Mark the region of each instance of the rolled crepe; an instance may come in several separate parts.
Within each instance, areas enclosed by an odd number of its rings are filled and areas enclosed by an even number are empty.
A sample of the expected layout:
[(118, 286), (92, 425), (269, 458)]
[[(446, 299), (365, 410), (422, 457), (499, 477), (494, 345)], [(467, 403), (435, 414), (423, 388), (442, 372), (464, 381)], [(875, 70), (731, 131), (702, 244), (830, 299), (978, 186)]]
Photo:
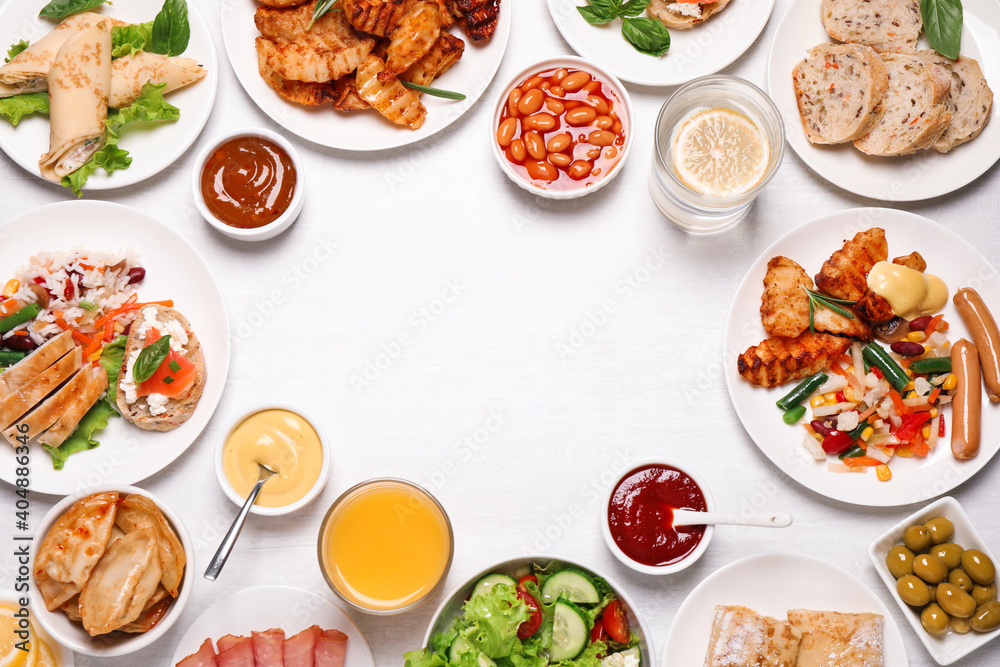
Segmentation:
[(111, 71), (111, 39), (109, 22), (104, 21), (67, 41), (60, 49), (47, 76), (50, 101), (50, 151), (41, 157), (39, 164), (41, 175), (47, 179), (56, 182), (88, 161), (92, 155), (102, 147), (106, 136), (107, 103), (110, 91)]
[(67, 18), (47, 34), (0, 68), (0, 97), (8, 97), (14, 95), (47, 90), (47, 74), (60, 48), (71, 38), (95, 26), (102, 20), (110, 21), (112, 26), (125, 23), (90, 12), (85, 12)]
[(148, 82), (157, 83), (166, 83), (165, 93), (187, 85), (204, 77), (205, 71), (193, 58), (173, 57), (146, 52), (138, 52), (133, 55), (127, 55), (114, 60), (112, 64), (112, 73), (110, 95), (108, 106), (112, 108), (120, 108), (132, 104), (138, 97), (144, 84)]

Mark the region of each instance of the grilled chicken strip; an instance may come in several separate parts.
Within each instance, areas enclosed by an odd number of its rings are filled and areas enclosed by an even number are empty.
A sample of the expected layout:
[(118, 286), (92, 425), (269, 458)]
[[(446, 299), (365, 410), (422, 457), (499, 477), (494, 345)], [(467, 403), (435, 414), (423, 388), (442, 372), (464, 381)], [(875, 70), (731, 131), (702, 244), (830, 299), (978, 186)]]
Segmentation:
[(441, 32), (440, 37), (428, 53), (398, 78), (415, 84), (428, 86), (452, 66), (461, 59), (465, 48), (465, 42), (459, 38), (447, 32)]
[(795, 338), (771, 337), (747, 349), (737, 360), (739, 374), (753, 384), (771, 388), (812, 375), (829, 367), (834, 360), (845, 352), (851, 345), (851, 340), (827, 334), (806, 332)]
[(487, 41), (493, 36), (498, 22), (500, 7), (500, 0), (450, 0), (452, 13), (461, 18), (462, 25), (467, 34), (474, 43), (481, 43)]
[(436, 0), (417, 0), (408, 5), (406, 13), (400, 18), (398, 24), (391, 31), (385, 67), (379, 73), (377, 78), (384, 83), (394, 79), (403, 73), (427, 54), (437, 42), (445, 22)]
[(355, 29), (380, 37), (385, 37), (396, 26), (405, 9), (408, 0), (341, 0), (340, 5), (345, 18)]
[(356, 74), (356, 83), (358, 95), (390, 121), (417, 130), (423, 123), (427, 113), (416, 92), (404, 86), (400, 81), (396, 80), (386, 83), (380, 82), (377, 75), (384, 68), (385, 64), (378, 56), (370, 55), (358, 68)]
[(852, 239), (845, 242), (842, 248), (836, 251), (823, 265), (820, 271), (815, 277), (815, 282), (820, 291), (838, 298), (853, 301), (860, 301), (867, 290), (867, 276), (871, 269), (877, 262), (886, 260), (888, 256), (888, 249), (884, 230), (876, 227), (856, 234)]

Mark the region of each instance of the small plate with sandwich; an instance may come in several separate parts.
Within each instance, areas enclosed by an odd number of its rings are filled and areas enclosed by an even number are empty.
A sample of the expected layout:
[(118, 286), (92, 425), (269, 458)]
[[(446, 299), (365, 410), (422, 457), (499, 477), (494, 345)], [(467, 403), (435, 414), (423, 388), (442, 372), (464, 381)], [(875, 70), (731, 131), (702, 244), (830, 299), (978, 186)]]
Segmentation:
[[(10, 446), (0, 447), (0, 478), (14, 485), (17, 467), (29, 459), (32, 491), (61, 495), (101, 483), (132, 484), (166, 467), (195, 441), (218, 405), (228, 372), (230, 348), (228, 319), (220, 289), (205, 261), (185, 239), (155, 219), (123, 206), (104, 202), (69, 202), (46, 206), (0, 225), (0, 235), (7, 238), (0, 249), (0, 263), (9, 277), (0, 296), (0, 435)], [(29, 226), (35, 234), (3, 233)]]

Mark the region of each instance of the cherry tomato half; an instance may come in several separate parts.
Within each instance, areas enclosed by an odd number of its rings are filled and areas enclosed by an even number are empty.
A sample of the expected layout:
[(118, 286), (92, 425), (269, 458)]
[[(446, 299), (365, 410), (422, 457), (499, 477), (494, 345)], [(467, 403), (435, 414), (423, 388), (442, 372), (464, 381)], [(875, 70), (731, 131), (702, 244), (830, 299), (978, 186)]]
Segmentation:
[(829, 454), (839, 454), (845, 452), (853, 446), (854, 440), (848, 432), (837, 430), (831, 430), (824, 438), (822, 442), (822, 447), (825, 452)]
[(613, 641), (624, 644), (628, 643), (630, 636), (630, 631), (628, 621), (624, 607), (620, 601), (616, 599), (611, 602), (605, 609), (602, 616), (602, 624), (607, 634)]
[(607, 641), (607, 636), (601, 619), (597, 619), (591, 631), (590, 638), (590, 642), (601, 641)]
[(538, 601), (532, 596), (524, 591), (518, 590), (517, 597), (525, 602), (528, 608), (529, 614), (529, 619), (521, 624), (518, 628), (517, 635), (518, 639), (525, 639), (536, 633), (539, 629), (542, 623), (542, 613)]

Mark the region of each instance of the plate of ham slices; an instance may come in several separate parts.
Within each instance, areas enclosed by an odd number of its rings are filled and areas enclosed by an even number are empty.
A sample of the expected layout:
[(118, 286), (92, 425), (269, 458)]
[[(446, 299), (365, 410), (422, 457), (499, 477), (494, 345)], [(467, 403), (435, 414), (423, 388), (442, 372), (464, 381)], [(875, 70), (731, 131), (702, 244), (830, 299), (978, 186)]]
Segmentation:
[(249, 588), (233, 594), (213, 604), (193, 623), (179, 643), (170, 664), (176, 667), (206, 667), (223, 664), (257, 667), (312, 665), (316, 667), (374, 667), (374, 659), (366, 640), (352, 621), (339, 607), (321, 596), (298, 588), (274, 585)]

